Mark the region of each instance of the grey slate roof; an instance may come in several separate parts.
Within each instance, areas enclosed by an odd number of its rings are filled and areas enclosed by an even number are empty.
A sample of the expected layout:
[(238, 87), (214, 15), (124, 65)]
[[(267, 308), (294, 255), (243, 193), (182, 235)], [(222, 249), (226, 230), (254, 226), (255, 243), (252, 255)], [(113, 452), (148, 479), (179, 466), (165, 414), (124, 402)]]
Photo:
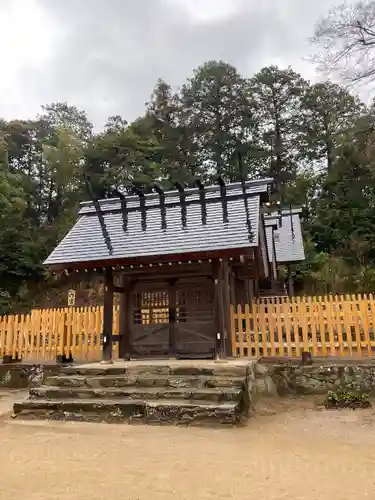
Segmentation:
[[(159, 198), (157, 194), (145, 195), (147, 210), (146, 214), (147, 228), (143, 231), (141, 224), (142, 218), (138, 196), (127, 196), (127, 207), (133, 210), (128, 213), (127, 231), (123, 231), (123, 221), (121, 211), (121, 203), (119, 199), (110, 199), (99, 201), (105, 223), (113, 248), (112, 256), (106, 245), (98, 217), (92, 202), (85, 202), (81, 204), (78, 221), (47, 259), (44, 264), (53, 265), (70, 264), (84, 262), (179, 254), (194, 252), (246, 248), (258, 245), (258, 240), (260, 209), (260, 193), (266, 192), (272, 178), (246, 182), (246, 191), (254, 196), (248, 198), (249, 215), (254, 238), (252, 242), (249, 241), (244, 200), (240, 198), (230, 199), (233, 196), (242, 194), (241, 183), (227, 185), (228, 207), (228, 223), (223, 223), (223, 211), (219, 186), (206, 187), (206, 199), (214, 201), (206, 203), (207, 217), (207, 225), (202, 224), (200, 203), (186, 205), (187, 225), (184, 229), (181, 220), (181, 208), (179, 204), (179, 194), (175, 191), (165, 193), (167, 229), (161, 229), (162, 222)], [(199, 200), (199, 189), (186, 189), (186, 201)], [(171, 202), (175, 202), (179, 205), (168, 206)]]
[[(275, 245), (276, 261), (279, 263), (286, 263), (299, 262), (305, 260), (305, 254), (301, 228), (300, 213), (303, 211), (300, 209), (292, 209), (292, 216), (295, 238), (293, 242), (292, 233), (291, 217), (289, 209), (284, 211), (283, 210), (282, 223), (281, 227), (278, 223), (278, 219), (277, 214), (267, 215), (264, 216), (266, 231), (268, 253), (270, 262), (272, 262), (272, 238), (275, 238)], [(277, 224), (277, 229), (273, 230), (274, 225)]]

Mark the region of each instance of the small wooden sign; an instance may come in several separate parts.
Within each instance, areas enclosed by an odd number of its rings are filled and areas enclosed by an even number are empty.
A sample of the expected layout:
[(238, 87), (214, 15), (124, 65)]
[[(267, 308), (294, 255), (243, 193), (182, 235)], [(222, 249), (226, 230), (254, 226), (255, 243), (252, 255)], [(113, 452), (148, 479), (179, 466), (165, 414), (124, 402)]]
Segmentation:
[(68, 305), (70, 306), (74, 306), (76, 301), (76, 291), (71, 289), (68, 293)]

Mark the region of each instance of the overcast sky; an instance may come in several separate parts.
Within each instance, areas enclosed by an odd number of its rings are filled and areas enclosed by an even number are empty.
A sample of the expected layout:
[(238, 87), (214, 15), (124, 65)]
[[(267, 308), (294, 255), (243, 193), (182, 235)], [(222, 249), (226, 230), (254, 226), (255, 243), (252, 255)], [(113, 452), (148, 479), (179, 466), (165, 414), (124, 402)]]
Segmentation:
[(313, 33), (315, 21), (332, 6), (342, 2), (338, 0), (0, 0), (0, 39), (2, 71), (0, 81), (0, 116), (8, 119), (33, 117), (40, 109), (40, 105), (63, 99), (85, 109), (96, 126), (101, 126), (109, 115), (120, 114), (129, 120), (141, 114), (158, 76), (175, 86), (181, 85), (195, 67), (209, 59), (222, 59), (236, 66), (244, 75), (249, 76), (265, 65), (277, 64), (281, 67), (291, 66), (309, 79), (316, 78), (314, 67), (304, 59), (312, 50), (307, 38)]

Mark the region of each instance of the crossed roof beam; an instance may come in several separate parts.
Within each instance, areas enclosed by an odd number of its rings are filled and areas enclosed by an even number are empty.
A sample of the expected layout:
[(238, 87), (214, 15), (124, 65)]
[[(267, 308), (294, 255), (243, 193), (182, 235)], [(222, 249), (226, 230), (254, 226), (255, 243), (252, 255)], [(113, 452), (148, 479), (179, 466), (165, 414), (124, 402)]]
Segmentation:
[[(207, 198), (205, 187), (201, 180), (197, 179), (194, 184), (198, 188), (199, 194), (199, 200), (187, 200), (187, 195), (184, 184), (176, 182), (175, 186), (179, 196), (179, 202), (170, 203), (166, 203), (166, 197), (165, 192), (159, 184), (155, 183), (153, 186), (153, 191), (159, 195), (159, 199), (161, 214), (161, 230), (167, 230), (166, 206), (181, 206), (181, 221), (183, 229), (187, 227), (187, 205), (199, 203), (201, 206), (201, 221), (203, 225), (207, 224), (207, 203), (217, 202), (217, 198)], [(129, 221), (128, 216), (129, 212), (140, 209), (142, 230), (147, 231), (147, 209), (145, 195), (144, 191), (135, 185), (132, 185), (127, 188), (139, 197), (140, 207), (135, 209), (128, 206), (127, 197), (124, 193), (117, 189), (113, 189), (111, 194), (119, 198), (121, 205), (122, 223), (123, 231), (127, 234)], [(224, 224), (229, 223), (228, 204), (228, 199), (243, 198), (246, 215), (246, 221), (249, 237), (249, 241), (252, 241), (254, 236), (252, 230), (248, 202), (248, 198), (253, 195), (247, 192), (246, 184), (245, 180), (241, 182), (242, 190), (242, 195), (228, 195), (226, 183), (220, 175), (216, 180), (220, 188), (220, 196), (222, 205), (223, 221)], [(98, 216), (103, 236), (110, 255), (113, 255), (113, 247), (108, 230), (105, 223), (103, 212), (98, 199), (94, 194), (88, 174), (85, 174), (85, 179), (87, 190), (94, 205), (95, 211)]]

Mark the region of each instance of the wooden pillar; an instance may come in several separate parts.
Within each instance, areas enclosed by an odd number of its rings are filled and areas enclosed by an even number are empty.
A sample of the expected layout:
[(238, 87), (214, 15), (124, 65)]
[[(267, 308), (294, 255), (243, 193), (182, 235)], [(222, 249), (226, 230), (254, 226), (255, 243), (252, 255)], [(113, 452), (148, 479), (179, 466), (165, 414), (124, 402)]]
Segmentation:
[(254, 284), (253, 297), (259, 298), (260, 294), (260, 280), (259, 269), (258, 252), (256, 252), (255, 266), (255, 270), (256, 278), (254, 281)]
[(170, 357), (175, 357), (177, 353), (176, 342), (176, 280), (170, 280), (168, 284), (169, 311), (169, 347), (168, 352)]
[(230, 287), (229, 264), (226, 258), (222, 263), (221, 267), (222, 269), (222, 286), (221, 286), (223, 297), (223, 312), (224, 320), (223, 324), (224, 328), (224, 340), (225, 340), (223, 353), (224, 357), (232, 355), (232, 346), (230, 314)]
[(214, 312), (216, 320), (215, 324), (216, 328), (215, 353), (216, 358), (220, 358), (223, 357), (224, 335), (224, 331), (223, 296), (222, 289), (221, 268), (219, 260), (215, 260), (213, 263), (214, 294)]
[(230, 268), (229, 280), (230, 288), (230, 301), (232, 305), (237, 306), (237, 302), (236, 285), (236, 280), (233, 273), (232, 269)]
[(252, 295), (251, 294), (250, 280), (247, 278), (244, 279), (245, 295), (245, 299), (246, 297), (245, 303), (250, 305)]
[(292, 270), (291, 265), (288, 265), (288, 294), (290, 297), (294, 296), (294, 285), (293, 281)]
[(103, 361), (109, 362), (112, 360), (113, 332), (113, 296), (114, 292), (113, 275), (111, 268), (106, 268), (104, 275), (105, 279), (104, 288), (104, 307), (103, 330)]
[(130, 324), (131, 318), (131, 297), (132, 285), (128, 277), (124, 273), (122, 283), (123, 290), (120, 296), (119, 324), (120, 328), (119, 347), (119, 353), (121, 358), (124, 359), (129, 360), (131, 355), (131, 338), (130, 340), (131, 332)]

